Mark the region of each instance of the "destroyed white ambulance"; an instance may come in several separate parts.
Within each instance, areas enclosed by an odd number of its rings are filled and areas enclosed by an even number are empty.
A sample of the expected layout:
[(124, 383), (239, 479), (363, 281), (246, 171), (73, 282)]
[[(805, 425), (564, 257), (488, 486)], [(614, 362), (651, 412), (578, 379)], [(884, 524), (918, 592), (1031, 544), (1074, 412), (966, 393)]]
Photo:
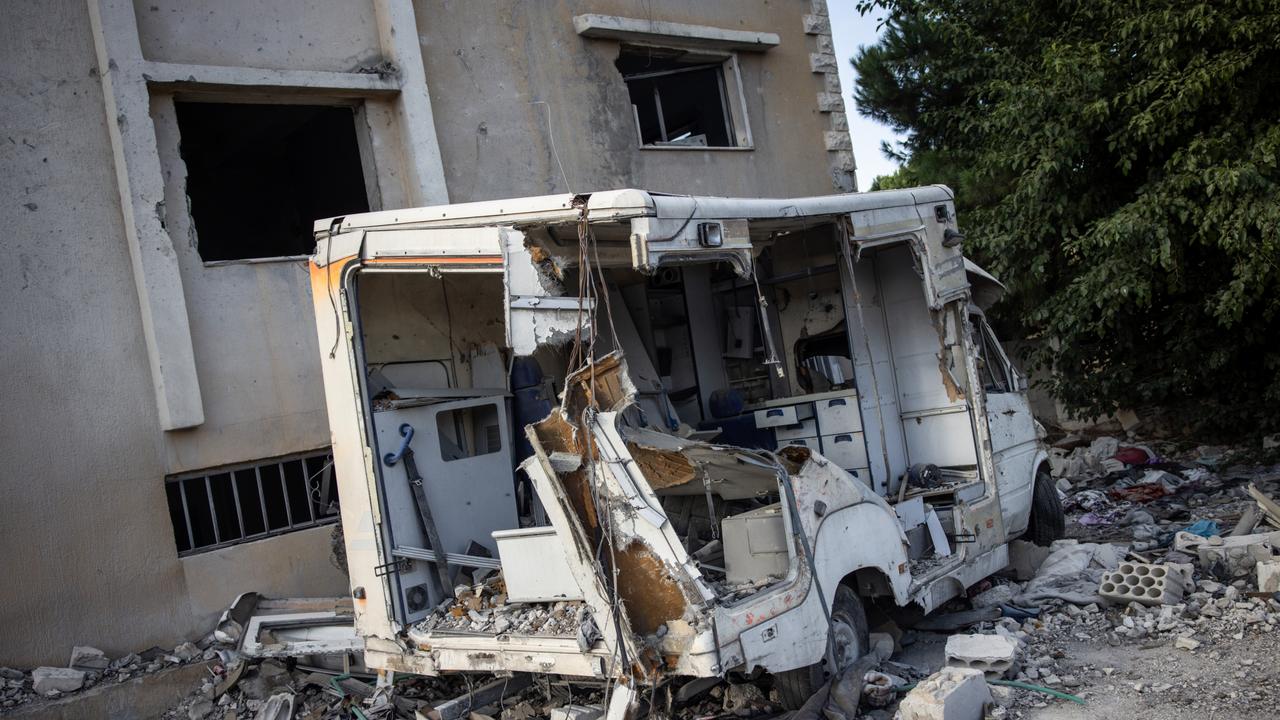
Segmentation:
[(370, 213), (317, 222), (312, 284), (356, 621), (372, 668), (426, 674), (462, 671), (547, 673), (622, 680), (630, 688), (674, 678), (768, 671), (790, 705), (867, 650), (867, 613), (915, 605), (926, 613), (1008, 564), (1008, 542), (1022, 536), (1045, 543), (1062, 533), (1061, 510), (1020, 377), (982, 316), (1002, 287), (964, 257), (950, 190), (939, 187), (783, 200), (677, 196), (634, 190), (538, 197)]

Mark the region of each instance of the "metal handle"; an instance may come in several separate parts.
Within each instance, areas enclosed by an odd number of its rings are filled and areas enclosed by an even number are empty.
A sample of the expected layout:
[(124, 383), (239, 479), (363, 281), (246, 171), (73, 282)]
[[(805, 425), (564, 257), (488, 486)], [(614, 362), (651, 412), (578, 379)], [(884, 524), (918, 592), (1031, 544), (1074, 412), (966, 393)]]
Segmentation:
[(834, 439), (834, 443), (848, 442), (852, 441), (851, 435), (837, 435)]
[(828, 401), (828, 407), (845, 406), (846, 404), (846, 400), (841, 398), (837, 398)]
[(404, 455), (408, 451), (415, 431), (409, 423), (405, 423), (400, 426), (399, 431), (403, 439), (399, 448), (396, 452), (386, 454), (383, 459), (384, 463), (388, 466), (394, 466)]
[(784, 411), (781, 409), (770, 409), (766, 411), (766, 417), (778, 417), (783, 415)]

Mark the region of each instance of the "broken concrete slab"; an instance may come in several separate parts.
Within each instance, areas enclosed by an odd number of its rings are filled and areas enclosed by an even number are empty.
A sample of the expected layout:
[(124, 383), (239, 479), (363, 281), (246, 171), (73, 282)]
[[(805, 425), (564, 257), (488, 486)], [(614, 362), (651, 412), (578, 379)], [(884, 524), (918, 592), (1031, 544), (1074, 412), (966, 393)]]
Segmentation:
[(932, 676), (920, 682), (903, 699), (899, 706), (898, 717), (902, 720), (980, 720), (984, 716), (986, 707), (994, 701), (981, 670), (968, 668), (944, 667)]
[(948, 638), (945, 647), (945, 664), (951, 667), (971, 668), (983, 671), (988, 679), (1001, 679), (1016, 669), (1019, 647), (1017, 641), (1012, 638), (1001, 635), (990, 635), (970, 634), (968, 635), (954, 635)]
[(78, 691), (84, 686), (86, 675), (84, 671), (68, 668), (39, 667), (32, 671), (32, 684), (34, 692), (44, 695), (52, 693), (64, 693)]
[(172, 654), (184, 662), (188, 662), (202, 656), (203, 652), (191, 642), (184, 642), (176, 647)]
[(70, 668), (88, 671), (103, 671), (110, 665), (110, 661), (102, 650), (88, 646), (73, 646), (69, 666)]
[(1259, 533), (1255, 534), (1225, 537), (1213, 536), (1196, 545), (1195, 549), (1202, 569), (1220, 578), (1240, 578), (1253, 574), (1256, 563), (1273, 559), (1276, 545), (1280, 543), (1280, 533)]

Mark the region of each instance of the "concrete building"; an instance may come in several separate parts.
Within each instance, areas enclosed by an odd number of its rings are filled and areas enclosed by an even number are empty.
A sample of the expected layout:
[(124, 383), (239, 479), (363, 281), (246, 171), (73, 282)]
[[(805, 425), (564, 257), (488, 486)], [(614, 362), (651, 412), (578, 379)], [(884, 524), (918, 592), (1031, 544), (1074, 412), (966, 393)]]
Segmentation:
[(347, 578), (331, 554), (335, 496), (326, 458), (329, 441), (305, 263), (312, 219), (365, 210), (632, 186), (667, 192), (744, 196), (794, 196), (853, 190), (853, 165), (823, 0), (738, 1), (604, 0), (453, 2), (438, 0), (234, 0), (214, 4), (183, 0), (55, 0), (8, 3), (0, 27), (0, 178), (4, 235), (0, 401), (0, 665), (64, 664), (73, 644), (95, 645), (112, 655), (201, 636), (236, 594), (253, 589), (272, 596), (345, 595)]

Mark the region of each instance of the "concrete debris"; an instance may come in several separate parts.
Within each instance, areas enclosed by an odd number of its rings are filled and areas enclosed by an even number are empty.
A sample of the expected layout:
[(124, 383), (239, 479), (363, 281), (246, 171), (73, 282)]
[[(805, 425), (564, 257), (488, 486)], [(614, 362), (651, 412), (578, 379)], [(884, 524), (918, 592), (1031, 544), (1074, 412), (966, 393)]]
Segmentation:
[(725, 689), (723, 697), (724, 704), (723, 708), (725, 712), (740, 716), (750, 716), (771, 705), (761, 689), (753, 683), (731, 684)]
[(1267, 561), (1274, 557), (1276, 547), (1280, 542), (1280, 532), (1225, 537), (1213, 536), (1194, 546), (1201, 568), (1220, 578), (1238, 578), (1253, 574), (1257, 563)]
[(69, 668), (39, 667), (32, 671), (32, 688), (35, 693), (45, 695), (73, 692), (79, 690), (85, 685), (86, 677), (86, 672)]
[(173, 654), (183, 662), (189, 662), (203, 656), (203, 651), (190, 642), (184, 642), (174, 649)]
[(550, 713), (549, 720), (601, 720), (605, 713), (603, 706), (569, 705), (551, 709)]
[(984, 717), (987, 706), (994, 702), (981, 670), (965, 668), (946, 667), (921, 682), (904, 697), (899, 706), (898, 717), (902, 720), (979, 720)]
[(292, 720), (294, 713), (295, 695), (290, 692), (274, 694), (262, 705), (255, 716), (255, 720)]
[(945, 662), (949, 667), (972, 668), (982, 671), (988, 679), (1002, 679), (1016, 669), (1019, 647), (1018, 640), (1006, 636), (994, 635), (967, 634), (948, 637), (945, 648)]
[(1135, 601), (1145, 605), (1166, 605), (1174, 603), (1181, 599), (1186, 581), (1182, 568), (1178, 568), (1142, 563), (1132, 563), (1126, 562), (1119, 565), (1116, 571), (1106, 574), (1099, 587), (1099, 594), (1107, 600), (1120, 603)]
[(1280, 559), (1257, 562), (1256, 566), (1257, 576), (1257, 588), (1259, 592), (1270, 593), (1280, 592)]
[(107, 669), (111, 662), (102, 651), (96, 648), (85, 646), (75, 646), (72, 650), (69, 667), (76, 669), (88, 671), (102, 671)]

